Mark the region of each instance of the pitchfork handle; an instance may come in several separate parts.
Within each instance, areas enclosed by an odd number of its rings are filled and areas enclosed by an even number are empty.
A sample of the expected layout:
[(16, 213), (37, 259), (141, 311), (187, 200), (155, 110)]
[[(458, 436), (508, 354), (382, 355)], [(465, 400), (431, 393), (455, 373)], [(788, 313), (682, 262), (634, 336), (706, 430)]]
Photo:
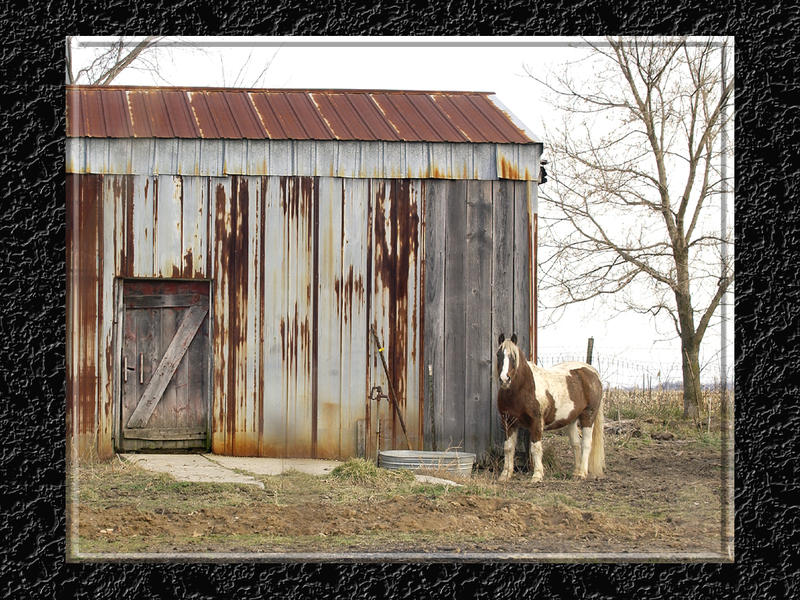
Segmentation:
[(382, 352), (383, 348), (380, 343), (377, 336), (374, 325), (373, 324), (371, 331), (387, 378), (390, 394), (390, 399), (393, 404), (401, 425), (407, 444), (409, 450), (413, 450), (412, 449), (407, 433), (405, 423), (397, 402), (394, 389), (385, 359)]

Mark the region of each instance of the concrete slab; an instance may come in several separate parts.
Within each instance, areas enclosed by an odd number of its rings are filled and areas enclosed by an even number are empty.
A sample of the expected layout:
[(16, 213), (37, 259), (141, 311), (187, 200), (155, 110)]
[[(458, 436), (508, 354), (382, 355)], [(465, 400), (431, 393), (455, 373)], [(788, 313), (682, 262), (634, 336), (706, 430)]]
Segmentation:
[(203, 455), (193, 454), (120, 454), (121, 458), (150, 471), (167, 473), (173, 476), (176, 480), (183, 481), (224, 483), (236, 483), (254, 485), (263, 488), (264, 484), (250, 476), (237, 473), (210, 460)]
[(237, 469), (259, 475), (278, 475), (290, 470), (294, 470), (313, 475), (326, 475), (342, 462), (334, 460), (279, 458), (245, 457), (228, 456), (212, 454), (204, 454), (203, 456), (216, 464), (229, 469)]

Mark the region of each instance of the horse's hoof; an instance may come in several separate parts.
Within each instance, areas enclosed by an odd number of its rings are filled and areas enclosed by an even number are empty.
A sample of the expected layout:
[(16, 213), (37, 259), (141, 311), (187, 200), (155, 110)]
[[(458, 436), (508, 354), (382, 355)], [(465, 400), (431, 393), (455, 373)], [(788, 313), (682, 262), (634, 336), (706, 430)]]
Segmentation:
[(537, 483), (542, 481), (543, 477), (543, 475), (539, 473), (534, 473), (532, 477), (531, 478), (531, 482), (533, 483)]
[(506, 482), (510, 480), (510, 475), (503, 473), (505, 474), (501, 474), (498, 478), (498, 482)]
[(573, 478), (579, 480), (585, 480), (588, 474), (577, 471), (573, 473)]

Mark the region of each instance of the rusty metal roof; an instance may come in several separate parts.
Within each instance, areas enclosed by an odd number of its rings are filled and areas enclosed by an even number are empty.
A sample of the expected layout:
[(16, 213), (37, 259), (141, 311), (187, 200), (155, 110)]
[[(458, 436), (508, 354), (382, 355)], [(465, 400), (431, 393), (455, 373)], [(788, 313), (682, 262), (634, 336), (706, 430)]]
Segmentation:
[(314, 90), (264, 89), (67, 86), (67, 137), (114, 138), (166, 138), (330, 140), (528, 144), (540, 141), (489, 92), (402, 91), (384, 90)]

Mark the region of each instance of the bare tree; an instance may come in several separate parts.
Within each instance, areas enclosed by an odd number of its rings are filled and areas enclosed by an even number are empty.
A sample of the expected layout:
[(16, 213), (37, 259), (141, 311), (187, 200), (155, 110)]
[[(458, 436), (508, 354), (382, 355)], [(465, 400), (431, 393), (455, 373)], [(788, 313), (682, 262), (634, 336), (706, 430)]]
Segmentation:
[(681, 342), (685, 417), (697, 418), (701, 398), (699, 354), (701, 342), (725, 292), (733, 282), (732, 259), (723, 260), (722, 247), (729, 235), (704, 213), (715, 207), (718, 215), (722, 182), (719, 174), (721, 129), (729, 125), (723, 121), (723, 105), (730, 100), (733, 81), (721, 81), (721, 45), (712, 41), (615, 39), (589, 46), (590, 75), (579, 82), (581, 69), (570, 68), (541, 80), (528, 68), (528, 74), (547, 87), (564, 119), (546, 135), (552, 183), (542, 189), (542, 295), (554, 298), (550, 309), (594, 299), (607, 300), (611, 306), (654, 316), (668, 315)]
[(121, 72), (138, 61), (146, 69), (158, 74), (157, 58), (146, 59), (148, 52), (156, 46), (160, 36), (148, 36), (138, 41), (134, 41), (121, 37), (109, 42), (108, 46), (100, 49), (88, 64), (74, 72), (73, 49), (73, 37), (67, 37), (66, 54), (67, 80), (69, 84), (76, 84), (81, 83), (101, 86), (110, 85)]
[[(76, 43), (73, 37), (68, 36), (66, 46), (67, 83), (102, 86), (109, 85), (126, 69), (134, 69), (146, 72), (156, 84), (174, 85), (165, 79), (160, 61), (166, 51), (168, 57), (173, 59), (172, 50), (178, 48), (184, 51), (204, 53), (210, 61), (209, 52), (203, 47), (203, 43), (184, 38), (166, 38), (162, 36), (149, 36), (142, 38), (111, 38), (88, 49), (93, 52), (83, 52), (80, 57), (75, 57)], [(243, 61), (224, 61), (223, 53), (219, 53), (220, 73), (223, 87), (226, 87), (226, 72), (237, 72), (231, 86), (246, 85), (253, 87), (260, 86), (281, 47), (277, 47), (269, 60), (255, 60), (252, 49)], [(209, 71), (208, 76), (212, 77), (217, 73)], [(76, 46), (82, 50), (87, 49)]]

